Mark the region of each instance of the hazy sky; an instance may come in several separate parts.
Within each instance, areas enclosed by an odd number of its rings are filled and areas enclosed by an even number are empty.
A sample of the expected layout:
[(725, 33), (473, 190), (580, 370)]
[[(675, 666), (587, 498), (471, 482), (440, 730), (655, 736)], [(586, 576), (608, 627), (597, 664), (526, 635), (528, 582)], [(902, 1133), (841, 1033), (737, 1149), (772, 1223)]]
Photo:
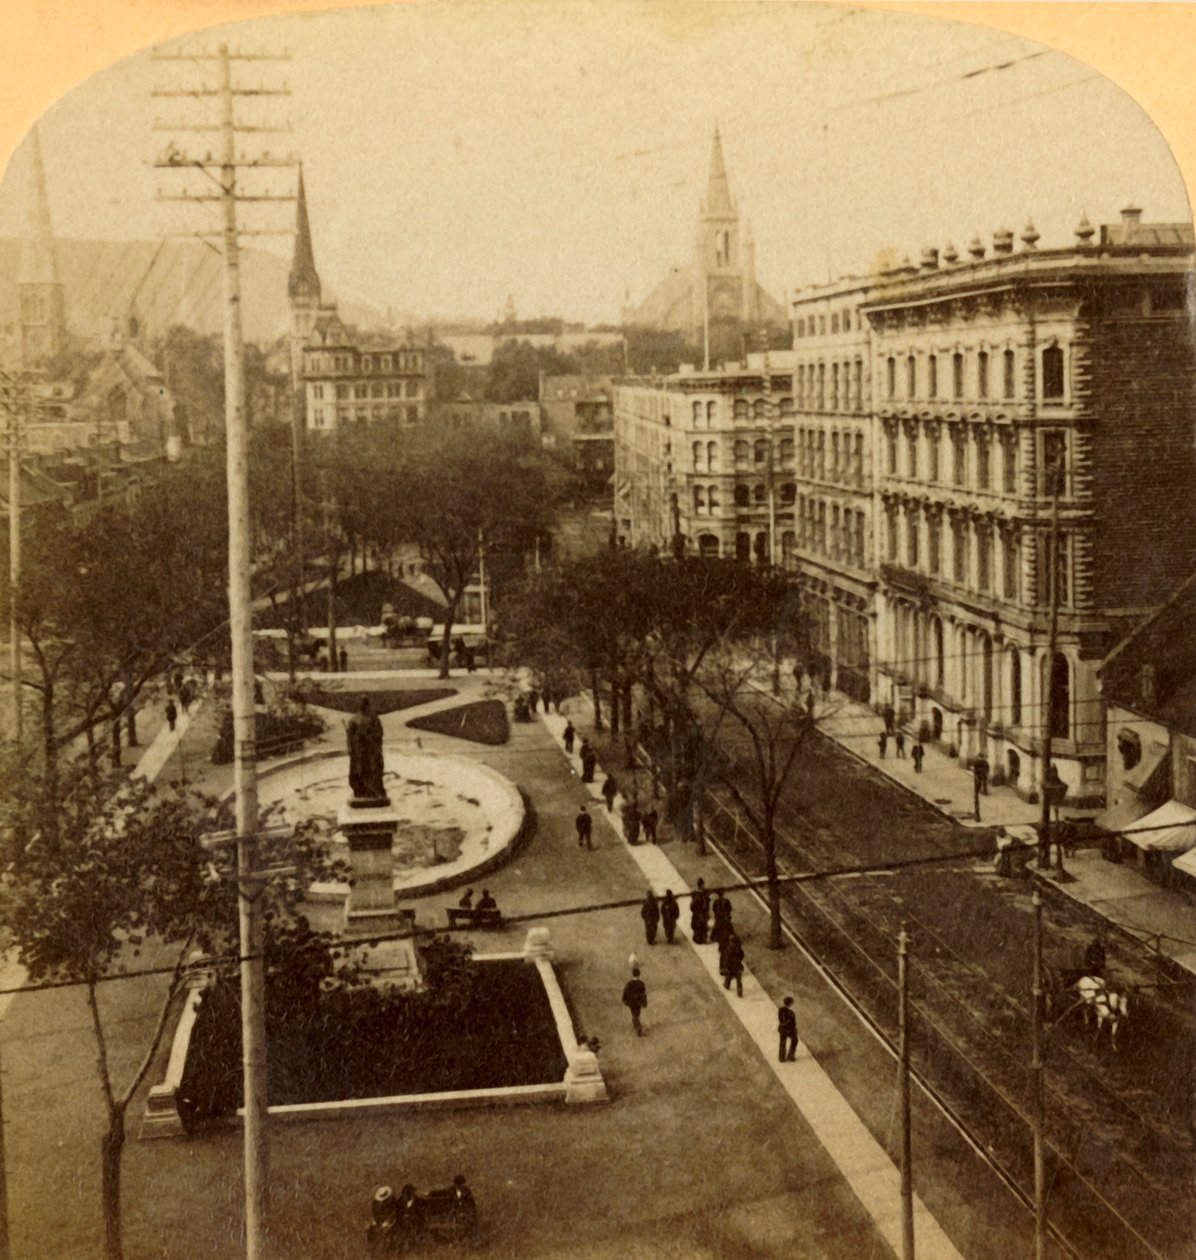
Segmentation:
[[(1150, 221), (1190, 218), (1185, 190), (1165, 143), (1140, 109), (1116, 87), (1071, 58), (984, 28), (909, 15), (807, 4), (506, 3), (412, 5), (264, 19), (205, 33), (176, 48), (213, 48), (219, 35), (242, 50), (291, 50), (291, 64), (241, 67), (239, 83), (289, 84), (291, 98), (244, 108), (244, 121), (290, 122), (294, 135), (247, 138), (274, 153), (293, 152), (303, 158), (318, 266), (326, 287), (340, 296), (422, 313), (495, 315), (510, 293), (521, 316), (552, 313), (595, 322), (616, 320), (625, 292), (640, 300), (671, 265), (689, 260), (714, 123), (721, 125), (732, 191), (756, 235), (759, 278), (780, 298), (799, 285), (864, 268), (886, 246), (915, 256), (925, 244), (956, 244), (1034, 219), (1046, 245), (1067, 243), (1083, 209), (1099, 224), (1132, 200)], [(153, 62), (147, 54), (129, 59), (76, 88), (43, 118), (42, 137), (55, 230), (64, 237), (144, 237), (218, 221), (218, 209), (156, 204), (156, 190), (180, 191), (185, 182), (147, 164), (172, 139), (182, 148), (213, 149), (216, 136), (153, 131), (153, 120), (217, 120), (214, 101), (151, 99), (151, 88), (213, 81), (201, 64)], [(0, 189), (0, 236), (22, 234), (27, 155), (18, 151)], [(292, 209), (259, 206), (245, 222), (290, 228)], [(284, 171), (253, 186), (288, 193), (295, 180)], [(263, 237), (246, 243), (290, 254), (289, 240)]]

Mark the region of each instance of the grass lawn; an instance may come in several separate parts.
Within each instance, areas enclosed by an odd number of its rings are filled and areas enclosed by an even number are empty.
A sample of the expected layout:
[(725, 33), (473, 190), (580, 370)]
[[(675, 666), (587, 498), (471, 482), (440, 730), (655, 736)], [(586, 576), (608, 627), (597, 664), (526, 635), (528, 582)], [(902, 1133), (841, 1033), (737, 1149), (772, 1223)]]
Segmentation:
[(473, 702), (432, 713), (410, 721), (408, 727), (456, 737), (487, 745), (500, 745), (508, 743), (510, 732), (506, 708), (502, 701), (493, 699)]
[(301, 697), (308, 704), (351, 714), (358, 710), (363, 696), (370, 699), (372, 712), (378, 716), (452, 697), (456, 694), (455, 688), (394, 689), (388, 690), (341, 690), (324, 689), (317, 686), (306, 686), (295, 693), (297, 698)]

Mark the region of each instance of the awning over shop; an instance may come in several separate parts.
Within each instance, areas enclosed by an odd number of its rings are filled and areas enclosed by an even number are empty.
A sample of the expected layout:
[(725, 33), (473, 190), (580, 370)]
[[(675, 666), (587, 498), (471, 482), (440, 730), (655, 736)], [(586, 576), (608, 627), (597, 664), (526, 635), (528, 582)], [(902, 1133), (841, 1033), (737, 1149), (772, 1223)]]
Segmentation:
[(1138, 821), (1148, 811), (1148, 807), (1135, 800), (1128, 802), (1120, 802), (1094, 818), (1094, 825), (1104, 831), (1113, 833), (1120, 832), (1128, 827), (1136, 825)]
[(1164, 851), (1183, 853), (1196, 846), (1196, 810), (1175, 800), (1169, 800), (1165, 804), (1139, 820), (1121, 834), (1143, 850)]
[[(1169, 768), (1169, 746), (1165, 743), (1151, 740), (1142, 751), (1141, 760), (1125, 774), (1123, 782), (1129, 788), (1140, 798), (1150, 800), (1152, 795), (1151, 790), (1161, 786), (1159, 781)], [(1153, 796), (1153, 800), (1158, 800), (1164, 795), (1165, 787)]]

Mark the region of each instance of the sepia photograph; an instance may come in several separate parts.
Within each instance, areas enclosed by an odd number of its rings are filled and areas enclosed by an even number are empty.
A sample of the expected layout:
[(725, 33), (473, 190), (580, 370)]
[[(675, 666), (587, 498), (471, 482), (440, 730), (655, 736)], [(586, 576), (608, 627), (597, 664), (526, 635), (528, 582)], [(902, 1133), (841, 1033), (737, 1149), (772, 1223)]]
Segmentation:
[(75, 0), (56, 9), (20, 0), (0, 22), (14, 62), (0, 152), (0, 1260), (335, 1260), (392, 1255), (562, 1260), (1196, 1260), (1196, 268), (1188, 75), (1196, 4), (857, 5), (776, 0), (425, 0), (364, 6), (309, 0)]

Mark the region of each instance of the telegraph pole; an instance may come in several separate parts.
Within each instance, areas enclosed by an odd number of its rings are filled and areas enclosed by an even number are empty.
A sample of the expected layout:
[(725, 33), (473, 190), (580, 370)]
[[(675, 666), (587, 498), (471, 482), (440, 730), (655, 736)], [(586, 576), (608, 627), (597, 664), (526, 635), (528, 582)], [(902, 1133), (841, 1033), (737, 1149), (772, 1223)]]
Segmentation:
[(21, 567), (21, 491), (20, 472), (21, 414), (26, 398), (24, 383), (8, 375), (4, 381), (4, 396), (7, 424), (9, 475), (9, 585), (10, 615), (9, 636), (11, 701), (11, 727), (16, 748), (20, 749), (23, 733), (21, 633), (17, 599)]
[(1043, 718), (1043, 749), (1041, 826), (1043, 851), (1046, 859), (1040, 866), (1049, 867), (1052, 838), (1056, 841), (1057, 877), (1061, 882), (1069, 878), (1063, 867), (1062, 845), (1053, 834), (1051, 811), (1053, 803), (1052, 771), (1053, 711), (1059, 604), (1060, 593), (1058, 588), (1060, 535), (1059, 524), (1059, 502), (1063, 473), (1061, 453), (1056, 453), (1051, 466), (1047, 471), (1051, 496), (1051, 521), (1047, 551), (1048, 628), (1044, 677)]
[(1032, 1044), (1032, 1117), (1035, 1223), (1035, 1260), (1045, 1260), (1046, 1246), (1046, 1187), (1044, 1141), (1044, 1114), (1042, 1041), (1042, 911), (1041, 894), (1036, 886), (1032, 896), (1034, 923), (1031, 1022)]
[(902, 1260), (914, 1260), (915, 1248), (912, 1178), (912, 1149), (908, 989), (908, 932), (903, 923), (898, 937), (898, 979), (899, 1005), (898, 1009), (901, 1134), (900, 1171), (901, 1177)]
[(263, 157), (251, 159), (238, 156), (236, 145), (239, 133), (278, 131), (286, 128), (237, 125), (234, 104), (238, 97), (287, 95), (287, 89), (241, 88), (233, 85), (232, 63), (287, 60), (281, 55), (233, 53), (222, 43), (215, 53), (161, 55), (160, 60), (213, 63), (219, 74), (218, 86), (186, 91), (155, 91), (155, 95), (216, 99), (220, 109), (219, 123), (155, 124), (157, 130), (219, 133), (219, 154), (189, 159), (171, 146), (156, 166), (199, 170), (215, 183), (219, 192), (161, 198), (218, 203), (222, 214), (221, 240), (224, 263), (224, 354), (229, 536), (229, 591), (234, 741), (234, 769), (243, 1053), (246, 1260), (265, 1260), (267, 1255), (269, 1150), (265, 1005), (264, 935), (260, 902), (263, 874), (260, 868), (253, 663), (251, 571), (252, 558), (248, 472), (248, 430), (245, 400), (243, 325), (239, 250), (238, 203), (248, 201), (291, 201), (290, 196), (248, 195), (238, 189), (239, 168), (293, 166), (293, 160)]

